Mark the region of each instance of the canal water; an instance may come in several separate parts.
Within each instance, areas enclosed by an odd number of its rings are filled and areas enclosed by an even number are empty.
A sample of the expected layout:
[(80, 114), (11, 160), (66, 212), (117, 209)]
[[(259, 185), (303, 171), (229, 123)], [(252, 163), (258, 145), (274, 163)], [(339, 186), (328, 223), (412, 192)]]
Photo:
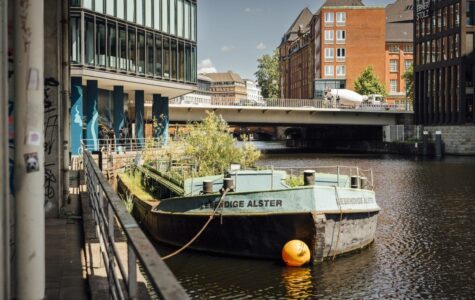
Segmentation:
[[(258, 164), (280, 167), (310, 168), (314, 166), (335, 165), (354, 165), (363, 168), (372, 168), (374, 172), (375, 188), (378, 203), (382, 209), (379, 215), (376, 239), (371, 247), (360, 252), (310, 267), (294, 268), (284, 267), (281, 262), (216, 256), (191, 251), (187, 251), (167, 261), (170, 267), (191, 297), (196, 299), (397, 299), (433, 298), (438, 299), (460, 299), (475, 298), (475, 158), (463, 157), (447, 157), (441, 161), (385, 155), (272, 154), (264, 156)], [(173, 250), (160, 246), (160, 253), (165, 254)]]

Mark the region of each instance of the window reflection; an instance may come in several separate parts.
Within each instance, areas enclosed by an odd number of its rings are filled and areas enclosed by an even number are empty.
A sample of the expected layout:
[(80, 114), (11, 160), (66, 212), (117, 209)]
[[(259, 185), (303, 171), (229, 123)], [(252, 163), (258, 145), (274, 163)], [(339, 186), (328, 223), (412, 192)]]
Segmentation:
[(120, 26), (122, 27), (119, 27), (119, 54), (120, 52), (119, 61), (119, 68), (122, 70), (127, 70), (127, 36), (125, 27)]
[(155, 75), (159, 76), (160, 78), (162, 75), (162, 42), (161, 37), (160, 35), (156, 35), (155, 38)]
[(85, 22), (85, 64), (90, 65), (94, 65), (94, 19), (91, 17), (86, 17)]
[(154, 69), (154, 47), (153, 36), (151, 33), (147, 33), (147, 74), (149, 75), (153, 75)]
[(96, 21), (97, 26), (96, 27), (96, 61), (97, 65), (101, 67), (105, 67), (106, 65), (106, 39), (105, 24), (104, 20), (98, 19)]
[(129, 29), (128, 32), (128, 70), (132, 72), (136, 72), (136, 40), (135, 29)]
[(111, 68), (116, 68), (117, 66), (117, 43), (116, 28), (114, 23), (108, 23), (108, 67)]
[(177, 42), (176, 40), (172, 40), (171, 43), (171, 58), (172, 56), (171, 63), (171, 79), (176, 80), (177, 78)]
[(71, 16), (70, 23), (70, 43), (71, 59), (72, 63), (80, 63), (81, 61), (80, 56), (81, 58), (81, 29), (80, 16)]
[(178, 80), (180, 81), (184, 81), (185, 77), (185, 61), (184, 44), (181, 42), (179, 42), (178, 47)]
[(138, 72), (142, 74), (146, 73), (145, 72), (145, 46), (145, 37), (143, 32), (141, 31), (139, 31), (138, 36), (137, 46), (138, 58)]
[(167, 37), (163, 37), (163, 77), (167, 79), (171, 78), (170, 77), (170, 50), (169, 52), (170, 46), (170, 39)]

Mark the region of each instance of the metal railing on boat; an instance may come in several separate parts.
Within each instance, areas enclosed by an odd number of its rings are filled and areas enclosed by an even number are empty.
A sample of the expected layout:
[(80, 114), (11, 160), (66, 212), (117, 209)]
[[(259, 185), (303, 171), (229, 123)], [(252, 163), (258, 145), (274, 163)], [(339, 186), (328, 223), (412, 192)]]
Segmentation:
[[(83, 156), (84, 169), (86, 184), (92, 206), (97, 235), (99, 238), (102, 257), (105, 262), (110, 291), (113, 299), (137, 299), (138, 295), (137, 274), (137, 260), (141, 265), (146, 277), (157, 296), (162, 299), (189, 299), (187, 294), (141, 229), (135, 220), (127, 211), (124, 203), (110, 185), (95, 162), (91, 153), (84, 146)], [(127, 269), (119, 254), (114, 239), (114, 226), (117, 222), (127, 241)]]

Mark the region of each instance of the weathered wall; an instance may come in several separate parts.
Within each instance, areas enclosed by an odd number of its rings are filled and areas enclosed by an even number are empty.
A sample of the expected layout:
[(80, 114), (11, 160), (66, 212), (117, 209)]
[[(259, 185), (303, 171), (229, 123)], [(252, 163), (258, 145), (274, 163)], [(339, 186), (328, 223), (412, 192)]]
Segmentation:
[(442, 135), (442, 140), (444, 144), (445, 154), (466, 155), (475, 155), (475, 125), (461, 125), (455, 126), (424, 126), (424, 130), (429, 131), (430, 136), (434, 139), (436, 130), (440, 130)]
[(44, 19), (45, 52), (44, 73), (45, 82), (44, 103), (45, 114), (44, 121), (44, 126), (45, 168), (45, 211), (46, 217), (58, 217), (59, 211), (61, 194), (60, 183), (61, 178), (60, 171), (61, 160), (60, 151), (60, 133), (58, 124), (60, 120), (60, 78), (60, 64), (61, 52), (59, 46), (61, 42), (61, 25), (60, 21), (61, 13), (61, 8), (57, 0), (45, 0)]

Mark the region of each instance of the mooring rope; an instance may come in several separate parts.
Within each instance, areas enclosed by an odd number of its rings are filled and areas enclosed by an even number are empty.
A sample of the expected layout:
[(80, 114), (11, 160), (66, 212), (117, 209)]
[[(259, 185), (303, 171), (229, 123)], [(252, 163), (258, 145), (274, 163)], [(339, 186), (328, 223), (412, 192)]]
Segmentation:
[(207, 221), (197, 234), (187, 243), (181, 247), (181, 248), (170, 254), (164, 257), (161, 258), (165, 260), (174, 256), (180, 253), (191, 245), (204, 231), (210, 223), (214, 217), (217, 211), (224, 199), (227, 193), (227, 192), (231, 189), (227, 188), (223, 191), (223, 193), (218, 203)]
[(340, 236), (342, 221), (343, 212), (342, 210), (338, 192), (337, 187), (338, 186), (334, 186), (335, 188), (336, 197), (336, 201), (340, 211), (340, 216), (339, 227), (337, 235), (337, 238), (335, 246), (335, 251), (332, 259), (333, 262), (338, 252), (338, 245)]

